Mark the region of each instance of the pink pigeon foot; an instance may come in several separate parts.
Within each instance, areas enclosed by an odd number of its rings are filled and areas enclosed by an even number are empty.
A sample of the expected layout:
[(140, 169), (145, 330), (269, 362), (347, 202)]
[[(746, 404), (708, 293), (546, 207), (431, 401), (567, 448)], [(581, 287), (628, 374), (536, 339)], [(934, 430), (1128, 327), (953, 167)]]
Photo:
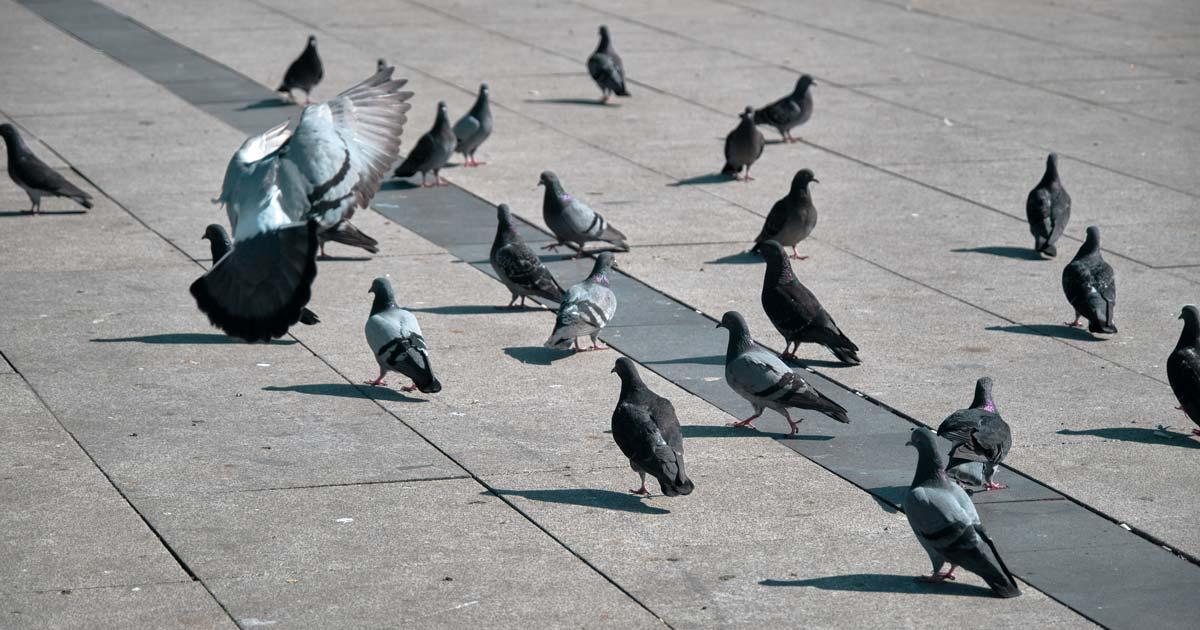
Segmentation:
[(601, 350), (610, 349), (610, 347), (601, 342), (594, 342), (591, 347), (591, 350)]
[(1076, 319), (1072, 322), (1064, 322), (1064, 325), (1074, 328), (1082, 328), (1082, 324), (1080, 322), (1080, 317), (1077, 315)]
[(1007, 489), (1008, 485), (995, 482), (986, 482), (983, 486), (985, 490), (998, 490)]
[(407, 385), (400, 388), (402, 392), (411, 392), (417, 389), (417, 387), (414, 382), (414, 384)]
[(953, 569), (951, 570), (945, 573), (935, 573), (929, 576), (919, 576), (915, 578), (915, 581), (923, 583), (941, 583), (947, 581), (954, 581), (957, 579), (952, 575)]
[(639, 488), (630, 490), (631, 493), (636, 495), (649, 496), (650, 492), (649, 491), (644, 484)]

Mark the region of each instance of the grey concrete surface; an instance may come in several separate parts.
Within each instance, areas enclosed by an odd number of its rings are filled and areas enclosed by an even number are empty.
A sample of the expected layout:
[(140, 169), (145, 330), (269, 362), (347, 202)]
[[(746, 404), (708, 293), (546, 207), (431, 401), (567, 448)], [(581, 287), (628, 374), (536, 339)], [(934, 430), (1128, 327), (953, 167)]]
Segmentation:
[[(722, 412), (655, 376), (650, 382), (679, 406), (699, 491), (687, 499), (638, 502), (621, 493), (634, 479), (605, 432), (615, 392), (609, 352), (550, 360), (538, 349), (553, 319), (545, 312), (497, 313), (485, 308), (508, 300), (501, 286), (401, 226), (368, 212), (354, 220), (385, 245), (380, 257), (323, 263), (312, 306), (325, 322), (267, 347), (220, 343), (185, 293), (208, 253), (199, 233), (225, 215), (212, 204), (228, 155), (244, 136), (205, 112), (227, 111), (222, 101), (199, 108), (7, 1), (0, 5), (1, 78), (26, 88), (0, 94), (0, 113), (29, 131), (41, 156), (99, 194), (90, 214), (24, 218), (22, 192), (0, 185), (6, 230), (0, 268), (0, 349), (83, 446), (73, 459), (93, 480), (27, 473), (19, 495), (36, 504), (67, 494), (130, 496), (103, 519), (59, 514), (61, 535), (86, 542), (69, 556), (34, 548), (28, 522), (7, 543), (7, 582), (41, 585), (5, 597), (33, 628), (100, 625), (459, 626), (657, 625), (691, 626), (961, 626), (985, 613), (999, 626), (1086, 626), (1084, 618), (1030, 588), (1014, 603), (983, 599), (973, 578), (941, 592), (915, 588), (907, 579), (927, 567), (901, 516), (883, 511), (868, 495), (763, 436), (730, 438)], [(481, 153), (488, 167), (446, 171), (461, 186), (540, 225), (538, 171), (551, 167), (639, 246), (619, 259), (623, 269), (710, 314), (741, 308), (761, 341), (779, 347), (756, 303), (762, 268), (739, 257), (796, 167), (817, 170), (821, 222), (798, 269), (868, 358), (860, 369), (817, 368), (930, 424), (964, 403), (978, 373), (992, 372), (1003, 411), (1018, 430), (1011, 463), (1102, 511), (1194, 554), (1196, 489), (1180, 480), (1192, 461), (1194, 441), (1154, 435), (1157, 423), (1186, 430), (1162, 374), (1180, 304), (1196, 300), (1195, 217), (1193, 84), (1199, 17), (1186, 3), (1018, 3), (1003, 17), (984, 2), (818, 4), (782, 2), (613, 3), (351, 2), (333, 14), (323, 1), (192, 4), (112, 0), (108, 6), (272, 89), (309, 32), (318, 33), (328, 75), (315, 96), (327, 97), (371, 71), (378, 55), (398, 63), (416, 91), (405, 147), (429, 125), (437, 99), (464, 111), (480, 80), (492, 85), (498, 132)], [(1075, 244), (1066, 240), (1055, 263), (1004, 255), (1030, 243), (1020, 206), (1050, 148), (1062, 152), (1064, 179), (1077, 204), (1068, 236), (1099, 223), (1121, 283), (1120, 335), (1099, 343), (1052, 327), (1066, 316), (1056, 277)], [(375, 372), (361, 335), (370, 278), (388, 272), (422, 321), (448, 389), (432, 398), (354, 385)], [(720, 167), (720, 142), (744, 104), (761, 104), (786, 92), (799, 70), (818, 76), (818, 111), (799, 146), (769, 145), (753, 185), (688, 183)], [(581, 68), (600, 22), (608, 22), (631, 71), (635, 96), (609, 109), (548, 102), (597, 95)], [(1191, 584), (1170, 578), (1120, 595), (1123, 610), (1153, 609), (1184, 598)], [(137, 553), (170, 560), (136, 580), (96, 578), (108, 556)], [(20, 438), (22, 458), (39, 455), (42, 441)], [(187, 95), (229, 84), (174, 85)], [(61, 596), (61, 584), (99, 586)], [(29, 507), (35, 525), (51, 517)]]

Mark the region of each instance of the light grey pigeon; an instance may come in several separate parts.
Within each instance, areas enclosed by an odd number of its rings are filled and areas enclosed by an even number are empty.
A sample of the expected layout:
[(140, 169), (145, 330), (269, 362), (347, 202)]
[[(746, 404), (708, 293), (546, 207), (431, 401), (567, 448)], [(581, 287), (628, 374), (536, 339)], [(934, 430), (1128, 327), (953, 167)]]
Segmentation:
[[(437, 186), (449, 184), (439, 174), (441, 169), (446, 165), (453, 154), (457, 139), (450, 124), (446, 104), (439, 101), (436, 119), (433, 127), (421, 137), (402, 163), (395, 170), (395, 177), (409, 177), (419, 172), (422, 177), (422, 186)], [(433, 172), (434, 184), (426, 184), (426, 174)]]
[(477, 161), (474, 156), (476, 151), (491, 134), (493, 126), (493, 119), (490, 110), (488, 85), (485, 83), (480, 86), (477, 98), (471, 109), (453, 125), (453, 131), (457, 139), (455, 152), (463, 154), (466, 161), (465, 166), (470, 167), (480, 166), (487, 163)]
[(629, 251), (625, 235), (609, 224), (600, 214), (571, 195), (565, 192), (556, 174), (550, 171), (544, 171), (540, 176), (538, 185), (546, 187), (543, 202), (543, 219), (559, 242), (543, 247), (555, 252), (558, 246), (568, 245), (577, 249), (576, 258), (582, 255), (584, 245), (590, 241), (603, 241), (611, 243), (620, 251)]
[(519, 308), (524, 308), (526, 296), (541, 297), (557, 304), (561, 302), (564, 290), (534, 252), (515, 231), (509, 207), (505, 204), (500, 204), (497, 209), (498, 222), (497, 231), (490, 251), (489, 260), (499, 278), (510, 290), (512, 298), (508, 306), (499, 308), (513, 308), (519, 296), (520, 302)]
[(600, 88), (602, 92), (601, 103), (608, 103), (611, 93), (624, 98), (630, 96), (626, 86), (625, 73), (622, 61), (612, 44), (607, 26), (601, 25), (599, 29), (600, 40), (596, 49), (587, 61), (587, 67), (590, 75)]
[(1052, 258), (1057, 254), (1056, 243), (1061, 236), (1070, 218), (1071, 198), (1062, 185), (1057, 168), (1057, 155), (1051, 152), (1047, 159), (1044, 175), (1027, 196), (1026, 211), (1031, 233), (1035, 238), (1035, 250)]
[[(400, 91), (406, 80), (392, 80), (390, 67), (324, 103), (305, 107), (294, 130), (289, 131), (287, 122), (245, 141), (229, 162), (220, 196), (215, 201), (226, 205), (235, 247), (191, 286), (190, 291), (211, 322), (229, 335), (253, 342), (281, 336), (299, 319), (312, 293), (320, 229), (337, 225), (349, 208), (366, 206), (374, 196), (387, 169), (398, 157), (399, 139), (412, 93)], [(291, 222), (294, 216), (302, 217), (305, 222)]]
[[(1166, 363), (1168, 381), (1180, 404), (1178, 408), (1196, 424), (1200, 426), (1200, 312), (1195, 305), (1185, 305), (1179, 317), (1185, 323), (1175, 348), (1169, 356)], [(1193, 434), (1200, 435), (1200, 429), (1193, 429)]]
[[(906, 516), (918, 540), (929, 556), (933, 569), (932, 575), (918, 577), (918, 581), (936, 583), (954, 579), (953, 571), (960, 566), (982, 577), (997, 597), (1009, 598), (1021, 595), (1018, 586), (982, 525), (974, 505), (964, 490), (950, 480), (945, 471), (945, 459), (938, 450), (933, 433), (924, 426), (912, 431), (908, 445), (915, 446), (919, 454), (916, 471), (903, 507)], [(952, 565), (945, 573), (939, 572), (946, 562)]]
[(1103, 259), (1100, 248), (1100, 229), (1096, 226), (1088, 226), (1086, 239), (1074, 258), (1064, 269), (1062, 275), (1063, 291), (1076, 314), (1075, 321), (1064, 323), (1071, 327), (1081, 327), (1080, 317), (1087, 319), (1089, 332), (1114, 334), (1118, 332), (1114, 322), (1114, 315), (1116, 300), (1116, 283), (1113, 268)]
[(789, 193), (773, 205), (750, 252), (761, 253), (761, 246), (765, 241), (773, 240), (785, 247), (791, 247), (793, 259), (804, 260), (809, 256), (800, 256), (796, 250), (796, 245), (811, 234), (817, 222), (817, 213), (808, 187), (810, 183), (819, 183), (812, 171), (806, 168), (798, 171), (793, 177)]
[(370, 315), (365, 326), (365, 333), (368, 344), (378, 363), (380, 370), (379, 376), (374, 380), (365, 382), (374, 386), (383, 385), (386, 373), (390, 371), (398, 372), (414, 381), (411, 385), (402, 387), (401, 391), (410, 392), (415, 389), (425, 393), (439, 393), (443, 387), (433, 373), (427, 346), (416, 318), (413, 314), (397, 305), (391, 283), (384, 277), (378, 277), (373, 281), (369, 292), (374, 294)]
[[(727, 175), (732, 175), (735, 179), (749, 182), (755, 179), (749, 175), (752, 164), (758, 160), (762, 153), (765, 145), (765, 139), (755, 126), (753, 119), (754, 111), (752, 107), (747, 107), (740, 116), (740, 123), (726, 138), (724, 151), (725, 157), (725, 164), (720, 173)], [(742, 169), (746, 169), (743, 177)]]
[(12, 181), (25, 191), (31, 202), (30, 212), (37, 215), (40, 211), (41, 198), (45, 196), (66, 197), (88, 209), (93, 207), (91, 196), (66, 180), (63, 176), (40, 160), (25, 143), (14, 126), (8, 123), (0, 124), (0, 136), (5, 140), (7, 155), (7, 171)]
[(310, 104), (310, 94), (312, 90), (323, 78), (323, 65), (317, 50), (317, 39), (315, 35), (310, 35), (306, 47), (299, 57), (289, 66), (277, 91), (286, 93), (288, 100), (293, 100), (292, 90), (301, 89), (305, 94), (305, 105)]
[(590, 350), (607, 349), (606, 345), (598, 342), (597, 336), (613, 317), (617, 306), (617, 298), (610, 288), (608, 274), (615, 260), (611, 252), (602, 252), (598, 256), (591, 272), (585, 280), (569, 288), (563, 296), (552, 333), (544, 344), (548, 348), (567, 349), (574, 345), (576, 351), (586, 351), (578, 346), (578, 336), (590, 336), (592, 343)]
[(950, 460), (946, 470), (949, 475), (964, 486), (982, 487), (986, 490), (996, 490), (1008, 488), (1005, 484), (997, 483), (993, 480), (996, 468), (1006, 456), (1012, 445), (1011, 429), (1001, 417), (992, 398), (992, 379), (985, 376), (977, 380), (974, 398), (969, 408), (956, 411), (945, 419), (937, 429), (937, 435), (948, 439), (954, 446), (949, 455)]
[(790, 130), (807, 122), (813, 113), (813, 98), (811, 88), (814, 84), (813, 78), (807, 74), (803, 74), (798, 80), (792, 93), (754, 112), (754, 124), (759, 125), (768, 125), (777, 129), (785, 142), (790, 143), (798, 140), (791, 136)]
[(612, 372), (617, 373), (621, 380), (621, 388), (617, 405), (613, 412), (611, 424), (613, 438), (633, 469), (641, 477), (641, 486), (630, 491), (635, 494), (650, 495), (646, 485), (646, 475), (650, 474), (658, 480), (662, 493), (667, 496), (688, 495), (694, 490), (694, 484), (687, 476), (684, 462), (682, 433), (674, 408), (670, 401), (651, 391), (642, 380), (633, 362), (625, 357), (617, 358)]
[(800, 422), (792, 420), (787, 408), (811, 409), (843, 423), (849, 422), (845, 409), (819, 392), (793, 371), (775, 354), (755, 344), (743, 316), (735, 311), (727, 311), (716, 328), (728, 329), (729, 337), (725, 362), (725, 380), (733, 390), (752, 404), (755, 413), (747, 419), (736, 422), (730, 426), (754, 428), (751, 422), (758, 418), (767, 407), (785, 416), (790, 426), (790, 436), (797, 433)]
[[(211, 258), (214, 265), (232, 250), (233, 243), (224, 227), (218, 224), (209, 224), (206, 229), (202, 239), (210, 241)], [(319, 317), (312, 311), (307, 308), (303, 308), (298, 322), (307, 325), (314, 325), (320, 322)]]

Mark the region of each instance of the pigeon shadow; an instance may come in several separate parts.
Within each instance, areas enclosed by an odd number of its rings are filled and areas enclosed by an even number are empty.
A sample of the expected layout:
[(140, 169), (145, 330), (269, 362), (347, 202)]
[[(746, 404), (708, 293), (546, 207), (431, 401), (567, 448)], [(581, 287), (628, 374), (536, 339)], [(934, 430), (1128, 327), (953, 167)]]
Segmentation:
[[(89, 341), (100, 343), (126, 343), (163, 344), (195, 345), (218, 344), (247, 344), (244, 341), (221, 334), (209, 333), (171, 333), (167, 334), (161, 334), (114, 338), (94, 338)], [(276, 339), (269, 343), (276, 345), (290, 345), (298, 343), (294, 340)]]
[[(774, 437), (771, 433), (758, 431), (752, 429), (722, 425), (682, 425), (680, 434), (685, 438), (740, 438), (763, 437)], [(815, 435), (802, 435), (798, 434), (787, 439), (807, 441), (825, 441), (832, 440), (833, 436)]]
[(1068, 436), (1088, 435), (1113, 440), (1149, 444), (1171, 445), (1185, 448), (1200, 449), (1200, 442), (1191, 438), (1190, 434), (1164, 431), (1173, 437), (1164, 437), (1158, 433), (1165, 432), (1157, 429), (1130, 427), (1113, 427), (1107, 428), (1080, 430), (1063, 429), (1058, 431), (1058, 434)]
[(564, 105), (580, 105), (589, 106), (608, 107), (612, 106), (615, 107), (620, 105), (613, 103), (608, 103), (602, 102), (598, 99), (570, 98), (546, 98), (544, 99), (524, 99), (525, 103)]
[(915, 581), (914, 576), (887, 574), (849, 574), (797, 580), (781, 580), (771, 579), (761, 580), (758, 584), (766, 586), (809, 587), (823, 590), (877, 593), (891, 593), (920, 595), (929, 594), (980, 597), (993, 597), (991, 590), (985, 587), (957, 582), (945, 582), (938, 584), (926, 584)]
[(575, 350), (563, 350), (547, 348), (540, 346), (526, 346), (524, 347), (509, 347), (504, 349), (504, 353), (524, 364), (533, 365), (550, 366), (553, 362), (575, 355)]
[(679, 180), (666, 185), (672, 187), (715, 184), (737, 181), (734, 177), (720, 173), (710, 173)]
[(1095, 342), (1103, 340), (1082, 329), (1059, 324), (1017, 324), (1019, 325), (989, 326), (986, 330), (1032, 335), (1038, 335), (1070, 340)]
[(52, 211), (42, 210), (36, 215), (27, 210), (18, 210), (16, 211), (0, 211), (0, 217), (40, 216), (45, 215), (78, 215), (87, 214), (87, 210), (68, 210)]
[(954, 253), (975, 253), (986, 254), (1001, 257), (1022, 260), (1048, 260), (1039, 253), (1031, 249), (1027, 248), (1008, 246), (983, 246), (972, 248), (960, 248), (949, 250)]
[(243, 111), (263, 109), (269, 109), (293, 106), (295, 104), (283, 98), (277, 97), (271, 97), (248, 104), (238, 108), (234, 111)]
[(328, 255), (324, 256), (318, 256), (316, 260), (319, 262), (363, 262), (371, 260), (373, 259), (369, 256), (331, 256)]
[(644, 514), (661, 515), (669, 514), (670, 511), (649, 505), (636, 495), (626, 492), (617, 492), (609, 490), (582, 488), (524, 490), (498, 489), (493, 492), (503, 496), (516, 496), (540, 502), (565, 504)]
[(532, 305), (528, 304), (520, 308), (509, 308), (502, 305), (462, 305), (421, 308), (408, 308), (407, 310), (414, 312), (448, 315), (470, 315), (539, 312), (554, 312), (535, 303)]
[(663, 365), (686, 364), (713, 365), (717, 365), (724, 366), (726, 358), (724, 355), (708, 355), (710, 356), (686, 357), (675, 359), (652, 361), (642, 361), (647, 365)]
[(385, 182), (380, 186), (380, 190), (406, 190), (419, 189), (423, 188), (422, 184), (404, 179), (392, 179)]
[(812, 359), (793, 357), (783, 358), (781, 355), (782, 360), (791, 367), (808, 367), (831, 368), (847, 368), (855, 366), (838, 361), (819, 359)]
[(428, 402), (424, 399), (410, 397), (390, 388), (381, 386), (358, 385), (347, 383), (328, 383), (324, 384), (307, 384), (284, 386), (264, 386), (263, 391), (278, 392), (292, 392), (315, 395), (403, 402)]
[(899, 485), (895, 486), (885, 486), (870, 488), (866, 489), (885, 511), (889, 513), (897, 513), (898, 511), (893, 505), (902, 505), (910, 489), (910, 485)]
[(705, 264), (734, 265), (763, 264), (765, 262), (762, 257), (747, 250), (738, 253), (729, 255), (705, 262)]

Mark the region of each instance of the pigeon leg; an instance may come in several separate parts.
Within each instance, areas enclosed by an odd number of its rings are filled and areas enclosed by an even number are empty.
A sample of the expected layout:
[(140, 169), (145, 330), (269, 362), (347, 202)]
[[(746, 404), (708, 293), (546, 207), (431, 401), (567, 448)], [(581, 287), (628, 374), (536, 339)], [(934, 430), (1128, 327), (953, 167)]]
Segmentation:
[(637, 495), (649, 496), (650, 493), (646, 485), (646, 480), (645, 473), (638, 472), (641, 478), (641, 484), (639, 488), (630, 490), (631, 493)]
[(600, 103), (605, 105), (608, 104), (610, 96), (607, 90), (602, 90), (602, 96), (600, 100)]
[(407, 386), (404, 386), (399, 389), (403, 392), (411, 392), (417, 389), (417, 386), (414, 381), (414, 383)]
[(798, 260), (806, 260), (810, 257), (806, 255), (799, 255), (795, 245), (792, 246), (793, 252), (791, 258)]
[(751, 177), (750, 172), (750, 166), (748, 165), (744, 176), (742, 180), (743, 182), (747, 182), (754, 181), (755, 178)]
[(378, 377), (372, 381), (364, 381), (364, 383), (374, 386), (378, 386), (385, 385), (384, 380), (383, 381), (386, 371), (382, 368), (380, 368), (380, 372)]
[(761, 410), (757, 410), (755, 414), (746, 419), (731, 423), (727, 426), (736, 427), (748, 427), (753, 429), (757, 429), (751, 422), (761, 416), (762, 412)]
[(790, 426), (789, 436), (797, 434), (800, 421), (793, 421), (790, 416), (790, 414), (785, 407), (783, 410), (784, 415)]
[(997, 490), (1006, 489), (1008, 486), (1005, 484), (989, 481), (984, 484), (985, 490)]
[(1200, 429), (1193, 429), (1192, 432), (1195, 435), (1200, 436)]
[(1080, 323), (1081, 315), (1077, 313), (1074, 322), (1064, 322), (1064, 325), (1075, 328), (1082, 328), (1082, 324)]
[(953, 581), (956, 579), (953, 575), (954, 570), (958, 567), (952, 564), (950, 570), (944, 573), (935, 572), (929, 576), (920, 576), (916, 578), (916, 581), (926, 583), (940, 583), (946, 581)]
[(426, 172), (422, 171), (421, 176), (422, 174), (422, 179), (421, 186), (424, 187), (429, 187), (429, 183), (428, 185), (427, 182)]
[(542, 247), (543, 250), (548, 250), (552, 252), (557, 252), (557, 247), (563, 246), (563, 243), (553, 243), (546, 246)]
[(599, 342), (595, 335), (591, 336), (592, 343), (591, 350), (598, 350), (609, 349), (609, 346), (601, 342)]
[(574, 348), (576, 352), (582, 352), (586, 351), (586, 350), (580, 347), (578, 342), (578, 338), (574, 338), (573, 340)]
[(488, 163), (477, 160), (473, 155), (472, 157), (473, 163), (473, 165), (477, 167), (480, 166), (485, 165)]
[(791, 358), (795, 358), (795, 351), (798, 350), (798, 343), (795, 344), (796, 348), (793, 349), (793, 343), (785, 340), (785, 350), (780, 356), (785, 359)]
[(434, 171), (434, 176), (435, 186), (446, 186), (450, 184), (450, 182), (440, 175), (440, 169)]

